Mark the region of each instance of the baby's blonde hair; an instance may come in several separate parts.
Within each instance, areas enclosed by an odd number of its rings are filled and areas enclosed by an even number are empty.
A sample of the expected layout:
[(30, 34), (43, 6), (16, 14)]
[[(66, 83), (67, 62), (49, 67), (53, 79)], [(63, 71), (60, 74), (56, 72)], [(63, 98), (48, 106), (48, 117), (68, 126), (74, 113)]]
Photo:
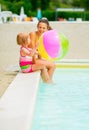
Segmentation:
[(18, 45), (22, 45), (26, 43), (24, 42), (26, 42), (29, 35), (26, 33), (19, 33), (17, 36), (17, 43)]

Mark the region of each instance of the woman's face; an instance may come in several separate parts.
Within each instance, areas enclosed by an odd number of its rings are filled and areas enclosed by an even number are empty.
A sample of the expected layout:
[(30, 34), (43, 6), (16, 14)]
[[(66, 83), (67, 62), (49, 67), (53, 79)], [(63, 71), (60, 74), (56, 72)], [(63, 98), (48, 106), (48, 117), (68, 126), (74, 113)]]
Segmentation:
[(48, 30), (47, 25), (46, 23), (41, 22), (39, 23), (37, 29), (38, 27), (38, 31), (40, 35), (47, 31)]

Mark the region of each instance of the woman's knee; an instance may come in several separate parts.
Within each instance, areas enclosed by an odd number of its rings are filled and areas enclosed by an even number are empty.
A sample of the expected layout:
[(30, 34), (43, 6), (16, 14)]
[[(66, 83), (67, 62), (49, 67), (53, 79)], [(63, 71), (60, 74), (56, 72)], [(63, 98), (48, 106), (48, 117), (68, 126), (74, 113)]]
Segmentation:
[(56, 66), (53, 62), (52, 64), (52, 68), (55, 69), (56, 67)]
[(42, 63), (40, 63), (39, 66), (41, 66), (42, 69), (46, 68), (44, 67), (46, 66)]
[(54, 70), (56, 67), (56, 65), (54, 63), (53, 66)]

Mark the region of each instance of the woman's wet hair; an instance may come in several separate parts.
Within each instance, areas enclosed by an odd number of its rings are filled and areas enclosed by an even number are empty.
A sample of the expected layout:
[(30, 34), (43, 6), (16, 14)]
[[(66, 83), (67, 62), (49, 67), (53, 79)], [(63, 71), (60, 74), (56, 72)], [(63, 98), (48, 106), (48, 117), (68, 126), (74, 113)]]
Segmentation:
[(45, 23), (47, 26), (48, 31), (49, 30), (53, 30), (52, 29), (47, 18), (43, 18), (41, 19), (40, 19), (37, 25), (37, 27), (38, 27), (40, 23)]

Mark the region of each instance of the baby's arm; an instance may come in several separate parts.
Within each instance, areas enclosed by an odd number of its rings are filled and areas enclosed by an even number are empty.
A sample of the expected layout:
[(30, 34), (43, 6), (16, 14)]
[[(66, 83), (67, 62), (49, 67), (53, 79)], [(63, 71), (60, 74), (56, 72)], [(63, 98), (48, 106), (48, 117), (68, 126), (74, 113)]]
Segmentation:
[(35, 49), (27, 48), (21, 48), (21, 55), (24, 56), (33, 56), (34, 55), (36, 50)]

